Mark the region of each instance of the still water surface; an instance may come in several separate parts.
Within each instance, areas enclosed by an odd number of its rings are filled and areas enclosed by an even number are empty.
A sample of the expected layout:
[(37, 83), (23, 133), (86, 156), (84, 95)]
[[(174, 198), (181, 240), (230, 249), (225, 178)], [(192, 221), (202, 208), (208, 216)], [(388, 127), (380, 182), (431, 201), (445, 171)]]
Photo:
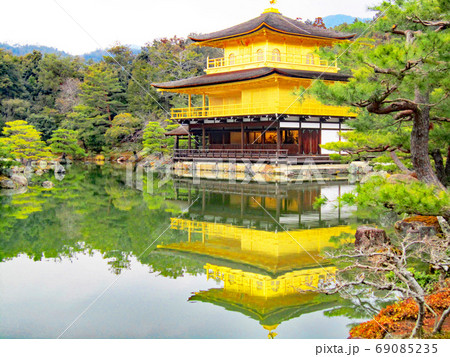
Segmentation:
[[(195, 184), (188, 180), (171, 180), (152, 194), (144, 193), (128, 184), (125, 171), (107, 166), (86, 165), (70, 167), (66, 176), (50, 191), (35, 188), (19, 195), (0, 197), (0, 338), (71, 338), (347, 338), (350, 324), (362, 321), (363, 315), (355, 316), (353, 303), (337, 297), (317, 294), (311, 289), (336, 270), (319, 255), (320, 249), (331, 246), (330, 237), (353, 233), (357, 223), (350, 208), (337, 208), (330, 202), (318, 210), (313, 207), (314, 198), (324, 195), (331, 201), (354, 187), (346, 183), (287, 185), (247, 185), (206, 182)], [(310, 290), (300, 294), (299, 289)]]

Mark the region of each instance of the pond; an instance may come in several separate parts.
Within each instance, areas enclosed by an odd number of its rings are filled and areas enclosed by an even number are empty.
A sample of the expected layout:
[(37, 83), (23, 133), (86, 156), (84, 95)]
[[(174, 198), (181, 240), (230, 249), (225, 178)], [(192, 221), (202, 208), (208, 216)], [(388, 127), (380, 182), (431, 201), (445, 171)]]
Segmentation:
[[(50, 190), (31, 188), (25, 193), (0, 198), (0, 338), (338, 338), (347, 338), (351, 324), (366, 320), (370, 312), (356, 308), (353, 301), (314, 292), (315, 288), (337, 269), (319, 255), (321, 249), (332, 245), (330, 238), (344, 234), (353, 234), (358, 222), (351, 207), (338, 208), (331, 202), (319, 208), (314, 208), (315, 198), (323, 195), (332, 200), (354, 188), (344, 181), (322, 185), (306, 183), (300, 185), (246, 184), (205, 181), (195, 183), (187, 179), (160, 179), (144, 177), (144, 184), (135, 184), (131, 173), (119, 168), (91, 164), (68, 167), (66, 176)], [(154, 193), (142, 192), (141, 187), (155, 188)]]

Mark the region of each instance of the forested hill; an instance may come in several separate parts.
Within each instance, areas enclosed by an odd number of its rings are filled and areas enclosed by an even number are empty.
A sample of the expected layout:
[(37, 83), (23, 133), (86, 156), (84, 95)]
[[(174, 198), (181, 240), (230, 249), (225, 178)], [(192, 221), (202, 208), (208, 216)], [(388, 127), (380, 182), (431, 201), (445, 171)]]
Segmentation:
[(13, 55), (20, 56), (25, 55), (31, 53), (36, 50), (44, 54), (56, 54), (62, 56), (70, 56), (68, 53), (57, 49), (57, 48), (47, 46), (35, 45), (23, 45), (15, 44), (13, 45), (5, 43), (0, 43), (0, 48), (10, 51)]
[[(5, 43), (0, 43), (0, 48), (10, 51), (13, 55), (20, 56), (32, 53), (34, 51), (38, 51), (43, 54), (54, 54), (58, 55), (62, 57), (68, 57), (72, 55), (64, 51), (59, 50), (56, 48), (47, 46), (35, 45), (21, 45), (17, 44), (13, 45)], [(79, 56), (87, 60), (92, 60), (98, 62), (102, 60), (103, 56), (107, 56), (107, 50), (103, 49), (98, 49), (93, 51), (85, 53)], [(140, 46), (130, 45), (130, 49), (134, 54), (138, 54), (140, 50)]]

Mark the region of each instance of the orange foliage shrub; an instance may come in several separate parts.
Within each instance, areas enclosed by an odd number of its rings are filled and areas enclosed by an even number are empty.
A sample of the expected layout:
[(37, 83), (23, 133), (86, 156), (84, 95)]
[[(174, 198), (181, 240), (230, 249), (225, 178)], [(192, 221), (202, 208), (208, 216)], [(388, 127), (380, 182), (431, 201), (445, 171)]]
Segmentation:
[[(412, 298), (410, 298), (403, 301), (390, 305), (383, 309), (371, 320), (363, 323), (354, 327), (350, 331), (350, 337), (353, 338), (378, 339), (383, 338), (387, 332), (393, 332), (401, 329), (402, 322), (409, 320), (414, 322), (418, 314), (418, 306)], [(426, 303), (439, 315), (445, 309), (450, 306), (450, 290), (449, 288), (439, 291), (426, 297)], [(426, 313), (426, 317), (435, 317), (427, 308)]]
[(438, 230), (440, 230), (440, 226), (436, 216), (425, 216), (415, 215), (417, 216), (410, 217), (403, 220), (405, 222), (420, 222), (424, 224), (426, 226), (434, 227)]
[(426, 300), (427, 304), (431, 306), (433, 309), (442, 310), (446, 309), (450, 304), (450, 290), (446, 290), (427, 296)]

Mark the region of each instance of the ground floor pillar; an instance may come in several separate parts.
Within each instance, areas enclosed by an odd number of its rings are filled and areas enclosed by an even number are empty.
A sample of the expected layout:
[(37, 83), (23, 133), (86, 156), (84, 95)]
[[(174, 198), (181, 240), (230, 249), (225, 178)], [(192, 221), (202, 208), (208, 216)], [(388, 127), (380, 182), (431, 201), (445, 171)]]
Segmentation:
[(245, 123), (241, 122), (241, 150), (244, 150), (244, 124)]
[(298, 130), (298, 154), (302, 155), (302, 131), (300, 127)]
[(277, 141), (276, 140), (277, 147), (276, 145), (277, 151), (277, 156), (279, 152), (280, 151), (282, 138), (281, 137), (280, 124), (278, 120), (276, 124), (277, 125), (276, 129), (276, 133)]
[(191, 134), (189, 126), (188, 127), (188, 150), (191, 150)]
[(205, 150), (206, 146), (206, 140), (205, 127), (203, 127), (202, 130), (202, 149)]

